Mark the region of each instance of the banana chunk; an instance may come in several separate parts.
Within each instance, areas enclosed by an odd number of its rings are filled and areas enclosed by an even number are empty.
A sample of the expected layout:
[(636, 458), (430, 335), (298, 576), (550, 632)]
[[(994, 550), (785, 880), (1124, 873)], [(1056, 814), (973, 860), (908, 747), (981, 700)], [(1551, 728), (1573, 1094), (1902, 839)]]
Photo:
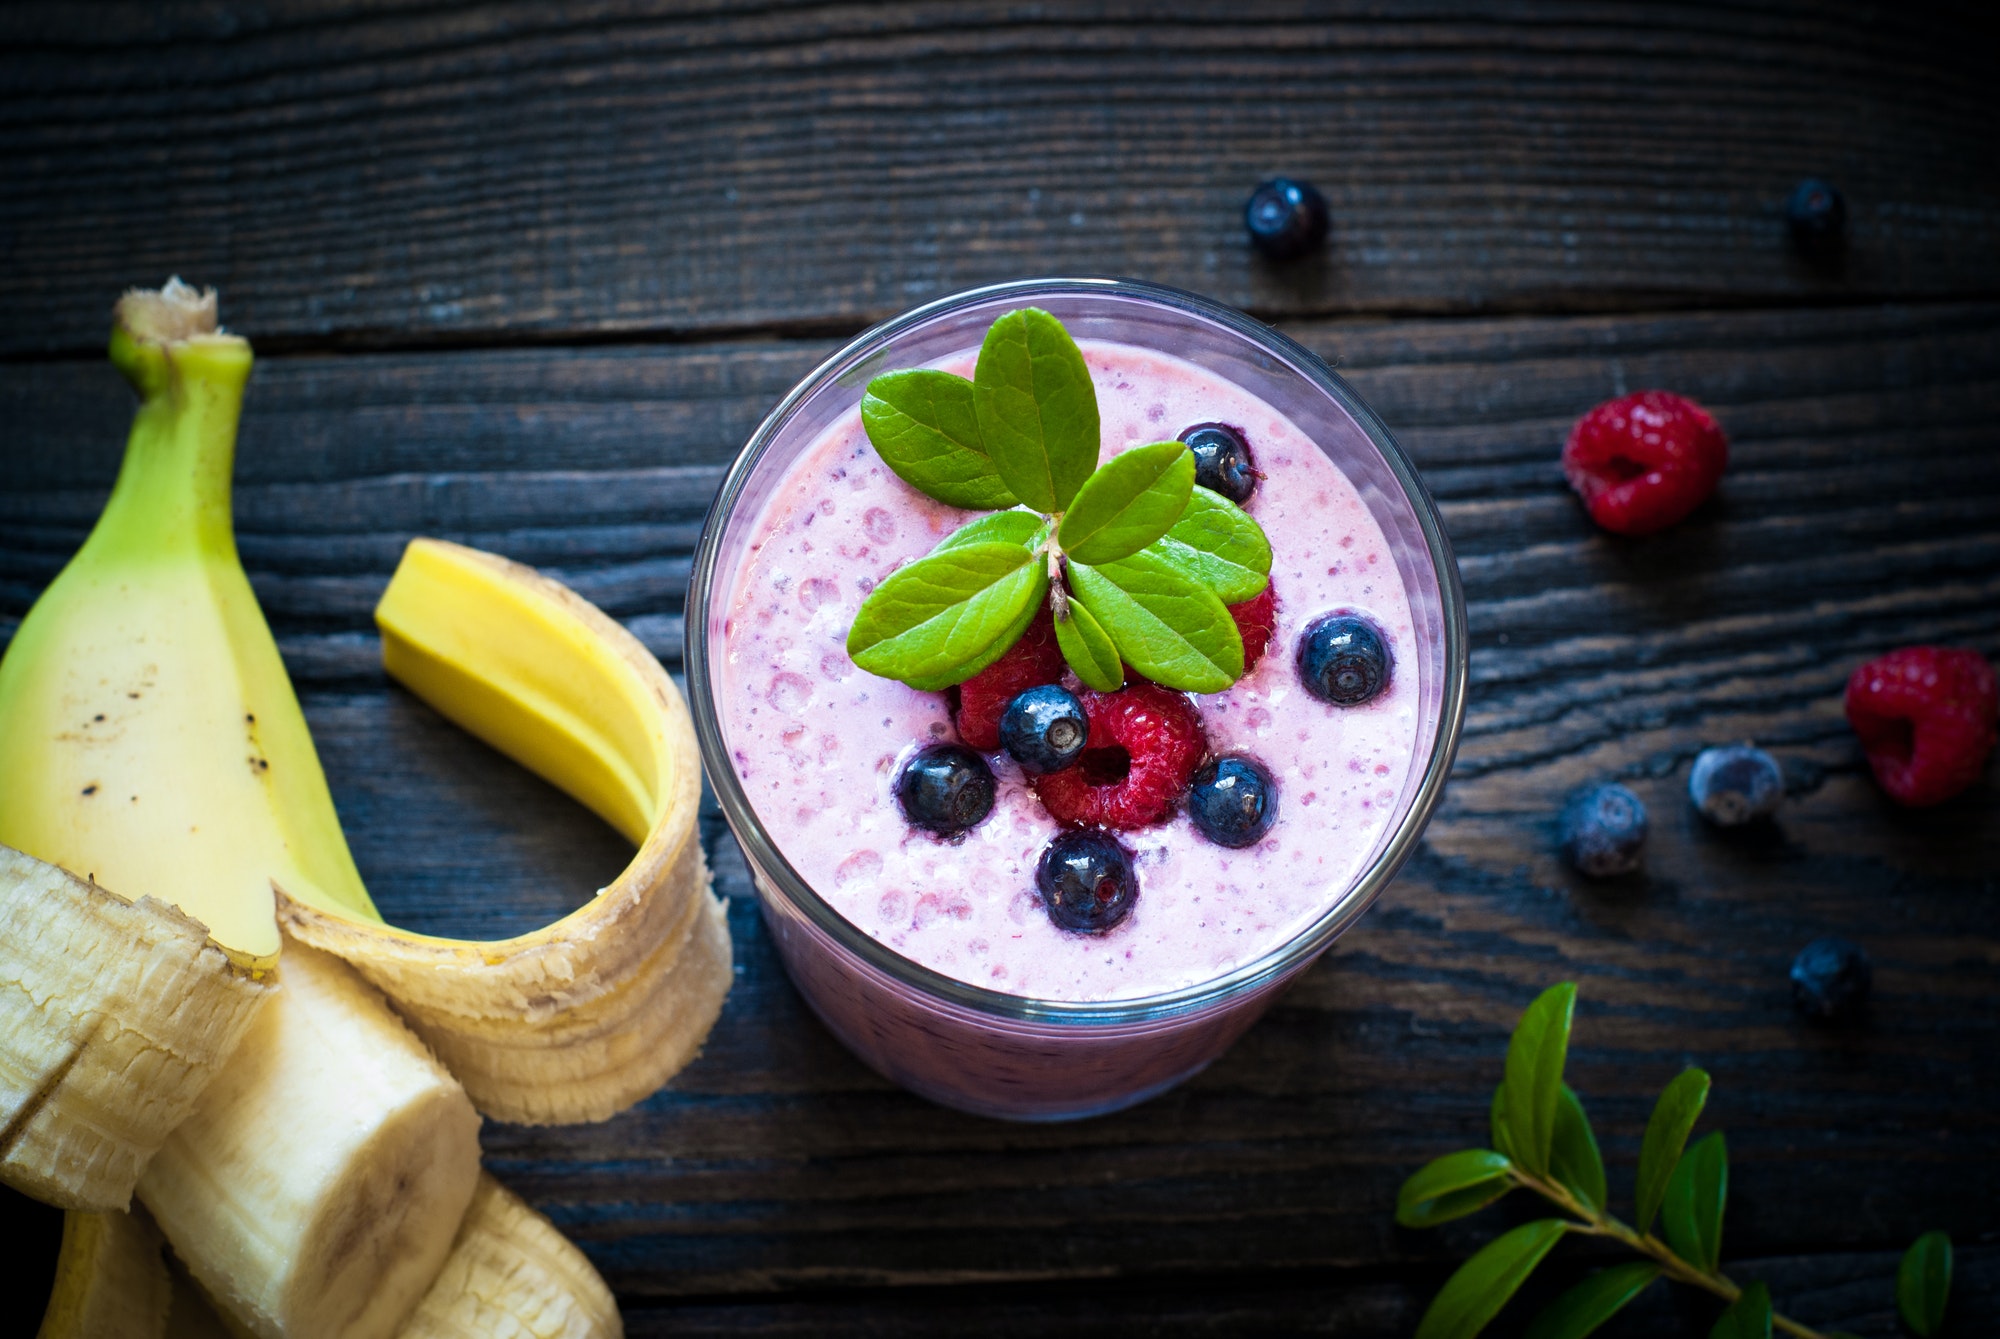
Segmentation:
[(279, 919), (290, 935), (348, 960), (385, 994), (463, 1083), (482, 1113), (509, 1122), (543, 1124), (603, 1120), (655, 1091), (693, 1058), (717, 1017), (732, 979), (731, 949), (722, 901), (714, 895), (696, 827), (701, 772), (692, 724), (680, 692), (658, 662), (624, 628), (564, 586), (507, 559), (440, 541), (412, 541), (377, 610), (388, 671), (444, 715), (577, 798), (639, 847), (627, 869), (583, 907), (542, 930), (503, 941), (473, 942), (415, 934), (279, 894)]
[(473, 1200), (439, 1277), (402, 1331), (398, 1339), (623, 1339), (622, 1323), (613, 1296), (587, 1258), (548, 1221), (493, 1178), (483, 1173)]
[(143, 1170), (241, 1041), (272, 990), (209, 938), (203, 925), (170, 906), (146, 897), (136, 903), (11, 848), (0, 845), (0, 1180), (31, 1196), (75, 1211), (125, 1210)]
[(478, 1118), (462, 1089), (359, 976), (343, 962), (295, 942), (285, 944), (278, 972), (282, 988), (186, 1122), (171, 1134), (139, 1183), (138, 1194), (192, 1275), (223, 1310), (260, 1339), (389, 1337), (407, 1319), (441, 1268), (478, 1180)]
[(70, 1212), (65, 1217), (55, 1282), (37, 1339), (160, 1339), (167, 1324), (171, 1289), (160, 1233), (143, 1214)]

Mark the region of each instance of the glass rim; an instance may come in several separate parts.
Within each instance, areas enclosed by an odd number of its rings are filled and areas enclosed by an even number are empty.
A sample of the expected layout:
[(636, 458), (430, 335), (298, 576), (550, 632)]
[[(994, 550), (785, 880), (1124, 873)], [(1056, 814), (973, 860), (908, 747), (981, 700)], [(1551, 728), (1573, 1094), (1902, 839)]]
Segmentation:
[[(1029, 1023), (1110, 1026), (1150, 1022), (1226, 1002), (1286, 976), (1325, 949), (1371, 907), (1412, 853), (1441, 797), (1462, 731), (1469, 666), (1467, 617), (1458, 567), (1434, 502), (1413, 464), (1378, 417), (1324, 361), (1292, 338), (1246, 314), (1190, 292), (1130, 278), (1045, 277), (983, 285), (933, 300), (865, 330), (819, 364), (765, 417), (732, 463), (706, 514), (691, 572), (684, 625), (683, 657), (695, 730), (711, 788), (757, 879), (767, 876), (818, 931), (889, 979), (987, 1018)], [(1417, 520), (1438, 583), (1444, 650), (1438, 726), (1416, 794), (1396, 829), (1345, 893), (1303, 931), (1254, 961), (1203, 982), (1164, 993), (1102, 1001), (1051, 1000), (991, 990), (927, 968), (866, 934), (823, 899), (786, 859), (759, 820), (732, 765), (713, 700), (707, 641), (710, 598), (722, 538), (741, 491), (802, 402), (904, 333), (956, 309), (1007, 299), (1070, 294), (1133, 298), (1176, 309), (1223, 327), (1274, 357), (1326, 394), (1353, 419), (1394, 475)]]

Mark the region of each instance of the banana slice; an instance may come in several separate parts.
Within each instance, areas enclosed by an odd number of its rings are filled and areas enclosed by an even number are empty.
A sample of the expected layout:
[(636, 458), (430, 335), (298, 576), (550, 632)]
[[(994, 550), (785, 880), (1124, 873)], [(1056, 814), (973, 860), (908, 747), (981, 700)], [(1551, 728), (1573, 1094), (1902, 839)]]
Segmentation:
[(144, 1168), (235, 1049), (273, 990), (208, 937), (203, 925), (172, 907), (146, 897), (135, 903), (9, 847), (0, 846), (0, 1180), (36, 1198), (76, 1211), (124, 1210)]
[(478, 1118), (459, 1084), (435, 1062), (373, 989), (340, 960), (294, 942), (285, 944), (278, 972), (282, 988), (258, 1017), (237, 1054), (204, 1092), (192, 1116), (171, 1134), (139, 1182), (138, 1194), (198, 1283), (235, 1319), (262, 1339), (388, 1336), (412, 1313), (441, 1267), (478, 1181)]
[(482, 1174), (473, 1201), (438, 1279), (402, 1331), (398, 1339), (623, 1339), (622, 1323), (613, 1296), (587, 1258), (548, 1221), (489, 1175)]
[(440, 541), (412, 541), (377, 609), (388, 671), (447, 717), (571, 794), (637, 844), (631, 865), (587, 904), (544, 929), (504, 941), (472, 942), (410, 933), (279, 894), (279, 921), (295, 938), (345, 958), (381, 989), (463, 1083), (480, 1110), (496, 1119), (535, 1124), (603, 1120), (653, 1092), (692, 1059), (717, 1017), (733, 975), (723, 902), (714, 895), (696, 829), (701, 773), (691, 720), (679, 691), (656, 660), (621, 626), (559, 583), (504, 558)]
[(55, 1283), (37, 1339), (160, 1339), (166, 1327), (170, 1297), (170, 1283), (160, 1233), (142, 1213), (66, 1213)]

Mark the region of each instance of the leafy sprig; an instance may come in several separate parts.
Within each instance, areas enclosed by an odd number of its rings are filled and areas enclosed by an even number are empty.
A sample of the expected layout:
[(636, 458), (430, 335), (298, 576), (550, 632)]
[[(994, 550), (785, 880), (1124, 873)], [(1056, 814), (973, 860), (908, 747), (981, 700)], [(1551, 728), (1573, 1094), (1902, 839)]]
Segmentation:
[(882, 460), (905, 482), (948, 506), (989, 511), (880, 583), (865, 601), (848, 633), (848, 655), (863, 669), (929, 691), (961, 683), (994, 662), (1022, 635), (1046, 599), (1064, 658), (1085, 684), (1106, 692), (1122, 686), (1126, 665), (1167, 688), (1206, 693), (1225, 689), (1243, 674), (1242, 639), (1226, 606), (1253, 598), (1267, 586), (1272, 551), (1259, 525), (1237, 505), (1195, 483), (1195, 460), (1184, 442), (1166, 441), (1133, 447), (1099, 464), (1101, 429), (1095, 391), (1083, 355), (1056, 317), (1033, 307), (1001, 316), (986, 334), (971, 380), (935, 369), (900, 370), (871, 379), (860, 408), (863, 425)]
[[(1687, 1143), (1711, 1089), (1709, 1075), (1692, 1067), (1667, 1084), (1648, 1122), (1637, 1171), (1635, 1225), (1609, 1214), (1604, 1163), (1581, 1102), (1562, 1080), (1577, 994), (1574, 982), (1554, 985), (1527, 1008), (1511, 1039), (1504, 1074), (1491, 1106), (1491, 1149), (1465, 1149), (1437, 1159), (1407, 1179), (1399, 1192), (1395, 1218), (1403, 1227), (1428, 1228), (1474, 1213), (1519, 1188), (1533, 1191), (1566, 1215), (1522, 1224), (1486, 1245), (1448, 1279), (1419, 1324), (1416, 1339), (1474, 1339), (1566, 1235), (1594, 1236), (1618, 1241), (1643, 1258), (1594, 1272), (1561, 1295), (1529, 1324), (1527, 1339), (1583, 1339), (1661, 1277), (1707, 1291), (1728, 1303), (1709, 1339), (1771, 1339), (1774, 1328), (1801, 1339), (1853, 1339), (1821, 1333), (1774, 1311), (1768, 1288), (1761, 1281), (1738, 1286), (1720, 1270), (1722, 1228), (1728, 1181), (1725, 1140), (1719, 1130)], [(1911, 1331), (1927, 1339), (1941, 1327), (1952, 1268), (1950, 1240), (1940, 1231), (1920, 1237), (1902, 1260), (1897, 1286), (1899, 1308)]]

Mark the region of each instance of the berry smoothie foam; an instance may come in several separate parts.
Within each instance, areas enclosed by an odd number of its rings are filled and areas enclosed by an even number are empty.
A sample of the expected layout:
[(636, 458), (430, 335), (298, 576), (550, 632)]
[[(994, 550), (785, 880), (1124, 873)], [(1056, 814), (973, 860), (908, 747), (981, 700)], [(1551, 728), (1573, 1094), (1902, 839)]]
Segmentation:
[[(1278, 624), (1257, 667), (1224, 692), (1194, 697), (1212, 754), (1241, 753), (1260, 761), (1277, 783), (1277, 821), (1256, 845), (1230, 850), (1203, 839), (1183, 811), (1161, 825), (1116, 834), (1135, 858), (1140, 890), (1129, 917), (1108, 932), (1084, 935), (1055, 926), (1035, 889), (1036, 860), (1060, 829), (1006, 753), (986, 754), (999, 784), (993, 813), (961, 838), (945, 842), (909, 825), (892, 792), (900, 768), (921, 746), (957, 739), (947, 693), (923, 692), (858, 669), (845, 652), (847, 631), (868, 592), (899, 565), (920, 557), (973, 515), (922, 496), (884, 466), (854, 410), (835, 421), (800, 455), (763, 509), (727, 598), (714, 695), (725, 741), (744, 793), (788, 862), (842, 917), (895, 952), (947, 976), (994, 991), (1053, 1001), (1108, 1001), (1150, 996), (1209, 981), (1280, 948), (1340, 898), (1366, 866), (1397, 812), (1422, 731), (1410, 604), (1382, 531), (1348, 478), (1288, 419), (1256, 396), (1204, 369), (1149, 349), (1089, 340), (1080, 343), (1097, 392), (1105, 457), (1215, 421), (1241, 431), (1264, 478), (1244, 506), (1269, 536)], [(1293, 654), (1306, 624), (1335, 609), (1362, 612), (1382, 629), (1397, 668), (1386, 691), (1362, 707), (1337, 707), (1307, 695)], [(970, 377), (976, 349), (932, 365)]]

